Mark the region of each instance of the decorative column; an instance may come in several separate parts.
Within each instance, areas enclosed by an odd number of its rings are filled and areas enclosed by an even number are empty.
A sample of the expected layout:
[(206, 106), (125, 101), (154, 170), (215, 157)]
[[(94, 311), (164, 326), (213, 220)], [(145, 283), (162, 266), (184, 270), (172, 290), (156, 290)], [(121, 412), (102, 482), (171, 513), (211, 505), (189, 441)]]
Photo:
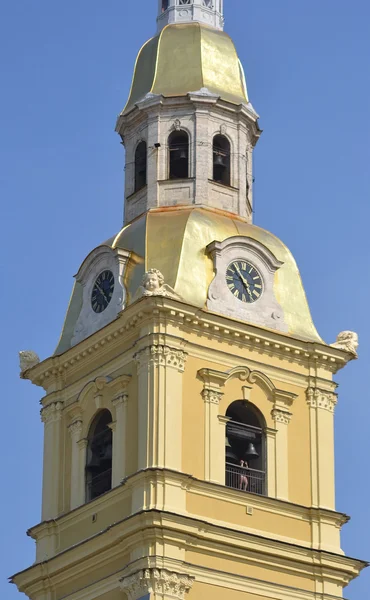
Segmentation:
[(312, 494), (312, 506), (319, 507), (335, 510), (335, 471), (334, 448), (334, 412), (337, 401), (337, 395), (333, 392), (312, 387), (308, 387), (306, 394), (310, 415), (311, 468)]
[(150, 345), (138, 352), (135, 356), (138, 368), (138, 470), (154, 466), (165, 467), (176, 470), (181, 471), (182, 467), (182, 397), (183, 375), (187, 354), (182, 349), (170, 347), (165, 345)]
[(225, 447), (226, 427), (227, 419), (219, 420), (219, 404), (222, 398), (223, 393), (219, 391), (205, 388), (202, 393), (204, 404), (204, 411), (205, 425), (204, 436), (205, 464), (204, 468), (205, 472), (204, 479), (208, 481), (219, 483), (225, 485)]
[(43, 470), (42, 505), (42, 520), (46, 521), (57, 517), (60, 511), (61, 498), (60, 497), (60, 482), (61, 474), (60, 470), (61, 460), (61, 431), (63, 403), (58, 401), (48, 405), (41, 410), (41, 418), (44, 425), (44, 447)]
[(266, 493), (269, 497), (273, 498), (277, 498), (277, 488), (276, 483), (277, 479), (276, 456), (276, 438), (277, 430), (272, 428), (266, 427), (264, 431), (266, 438), (267, 467), (267, 488)]
[(275, 463), (276, 467), (275, 472), (276, 496), (278, 499), (285, 500), (289, 500), (289, 480), (288, 457), (288, 425), (292, 415), (287, 409), (276, 407), (271, 412), (272, 417), (275, 422), (275, 428), (277, 431), (275, 441), (276, 455), (276, 459)]
[(81, 438), (83, 421), (79, 419), (73, 422), (68, 428), (71, 438), (71, 475), (70, 498), (70, 509), (73, 510), (84, 503), (83, 491), (84, 481), (84, 470), (81, 471), (81, 451), (79, 443)]
[(121, 589), (127, 596), (128, 600), (137, 600), (144, 597), (150, 600), (158, 600), (173, 599), (184, 600), (185, 596), (192, 587), (194, 578), (182, 573), (175, 572), (164, 569), (148, 568), (124, 578), (120, 582)]
[(126, 390), (116, 395), (112, 402), (115, 409), (116, 421), (112, 427), (113, 435), (113, 452), (112, 475), (112, 486), (115, 487), (119, 485), (125, 477), (126, 469), (126, 438), (127, 416), (127, 410), (128, 394)]

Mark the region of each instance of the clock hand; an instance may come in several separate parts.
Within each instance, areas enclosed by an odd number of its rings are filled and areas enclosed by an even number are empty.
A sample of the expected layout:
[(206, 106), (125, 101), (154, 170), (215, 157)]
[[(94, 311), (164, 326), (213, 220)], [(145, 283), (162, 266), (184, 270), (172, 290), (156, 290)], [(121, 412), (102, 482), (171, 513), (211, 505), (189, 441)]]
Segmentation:
[(107, 302), (108, 300), (108, 299), (106, 295), (104, 290), (100, 287), (98, 283), (95, 284), (98, 289), (101, 293), (105, 299)]
[(244, 278), (236, 262), (234, 265), (241, 280), (251, 300), (253, 300), (253, 298), (248, 281)]

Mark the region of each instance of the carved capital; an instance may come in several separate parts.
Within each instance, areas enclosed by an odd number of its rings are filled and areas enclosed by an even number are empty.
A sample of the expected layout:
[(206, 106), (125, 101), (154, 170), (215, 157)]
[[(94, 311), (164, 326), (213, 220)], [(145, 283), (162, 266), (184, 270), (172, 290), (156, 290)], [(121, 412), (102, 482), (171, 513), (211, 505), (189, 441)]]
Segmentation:
[(125, 404), (128, 400), (128, 394), (126, 391), (122, 391), (124, 392), (121, 392), (114, 397), (112, 401), (113, 406), (116, 408), (121, 405)]
[(151, 345), (136, 353), (134, 357), (140, 369), (152, 364), (174, 368), (182, 372), (184, 371), (187, 354), (185, 351), (164, 345)]
[(322, 409), (334, 413), (335, 407), (337, 403), (337, 396), (335, 393), (322, 390), (315, 388), (309, 387), (306, 392), (307, 404), (312, 408)]
[(276, 423), (280, 423), (286, 425), (288, 425), (290, 422), (292, 415), (293, 414), (288, 411), (280, 408), (274, 408), (271, 412), (272, 417)]
[(206, 403), (215, 404), (219, 405), (223, 395), (223, 393), (217, 390), (215, 390), (206, 388), (202, 391), (202, 395), (203, 399)]
[(81, 436), (82, 432), (82, 428), (83, 424), (82, 420), (76, 420), (69, 425), (68, 430), (72, 438), (78, 437), (79, 438)]
[(41, 410), (41, 419), (44, 424), (48, 424), (50, 423), (59, 421), (62, 417), (63, 402), (58, 401), (50, 404)]
[(136, 600), (148, 594), (152, 593), (179, 599), (183, 600), (193, 585), (194, 578), (182, 573), (178, 573), (164, 569), (149, 568), (140, 571), (130, 576), (123, 578), (120, 582), (121, 590), (126, 593), (128, 600)]

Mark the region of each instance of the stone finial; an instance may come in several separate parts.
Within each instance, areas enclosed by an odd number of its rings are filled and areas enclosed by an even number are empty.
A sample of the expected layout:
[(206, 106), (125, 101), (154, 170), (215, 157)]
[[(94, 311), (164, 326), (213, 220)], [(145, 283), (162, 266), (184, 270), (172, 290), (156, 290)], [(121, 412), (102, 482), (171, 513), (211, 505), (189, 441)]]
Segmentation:
[(19, 354), (20, 366), (21, 374), (23, 374), (28, 370), (40, 363), (40, 359), (38, 355), (33, 351), (20, 351)]
[(350, 331), (344, 331), (338, 334), (337, 339), (335, 343), (331, 344), (332, 347), (335, 348), (346, 351), (352, 354), (357, 358), (357, 350), (359, 345), (358, 334), (354, 332)]
[(164, 283), (164, 278), (162, 274), (159, 270), (153, 268), (146, 272), (143, 277), (141, 285), (138, 289), (134, 297), (134, 301), (142, 297), (154, 296), (158, 296), (167, 297), (175, 299), (181, 299), (179, 295), (174, 291), (172, 287)]

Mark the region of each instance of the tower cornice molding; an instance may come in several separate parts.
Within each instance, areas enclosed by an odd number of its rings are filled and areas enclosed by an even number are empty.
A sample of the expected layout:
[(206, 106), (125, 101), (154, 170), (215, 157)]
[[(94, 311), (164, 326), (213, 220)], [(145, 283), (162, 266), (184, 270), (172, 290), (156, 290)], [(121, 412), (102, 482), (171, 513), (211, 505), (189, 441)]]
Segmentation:
[(141, 327), (142, 321), (154, 317), (156, 321), (162, 318), (190, 331), (207, 335), (214, 339), (227, 340), (242, 348), (250, 350), (256, 349), (277, 357), (287, 358), (294, 363), (308, 365), (324, 369), (330, 373), (335, 373), (346, 365), (352, 358), (346, 351), (323, 344), (296, 339), (289, 335), (265, 329), (247, 323), (243, 323), (193, 307), (181, 301), (159, 297), (144, 298), (128, 307), (120, 314), (119, 318), (61, 355), (48, 358), (27, 371), (25, 378), (42, 387), (47, 391), (54, 392), (54, 383), (67, 373), (77, 373), (87, 368), (95, 359), (96, 353), (108, 352), (111, 347), (119, 346), (121, 338), (126, 337), (128, 332)]

